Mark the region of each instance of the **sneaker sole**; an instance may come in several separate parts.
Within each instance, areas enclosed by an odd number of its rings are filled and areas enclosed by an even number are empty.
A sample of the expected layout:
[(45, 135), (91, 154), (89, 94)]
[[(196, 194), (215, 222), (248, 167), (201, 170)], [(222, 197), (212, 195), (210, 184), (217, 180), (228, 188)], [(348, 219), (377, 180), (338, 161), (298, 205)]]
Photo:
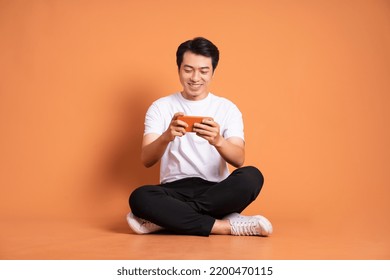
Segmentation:
[(148, 232), (144, 232), (139, 229), (139, 222), (138, 222), (136, 217), (131, 213), (130, 213), (126, 216), (127, 222), (129, 226), (135, 233), (140, 234), (145, 234)]
[(271, 223), (268, 219), (263, 216), (259, 215), (254, 216), (260, 219), (259, 220), (261, 225), (262, 230), (261, 235), (262, 236), (268, 236), (272, 234), (273, 232), (273, 227)]

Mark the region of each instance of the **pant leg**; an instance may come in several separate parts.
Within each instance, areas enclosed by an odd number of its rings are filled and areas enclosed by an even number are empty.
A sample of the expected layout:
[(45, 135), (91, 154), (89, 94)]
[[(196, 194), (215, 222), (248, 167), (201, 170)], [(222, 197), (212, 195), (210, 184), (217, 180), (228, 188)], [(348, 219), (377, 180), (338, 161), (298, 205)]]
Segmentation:
[(254, 167), (249, 166), (237, 169), (227, 178), (219, 183), (209, 182), (199, 178), (189, 178), (166, 184), (155, 186), (144, 186), (137, 189), (132, 193), (129, 199), (130, 206), (134, 214), (139, 217), (150, 221), (176, 233), (183, 234), (206, 236), (210, 234), (211, 230), (216, 218), (221, 218), (230, 213), (243, 211), (259, 194), (263, 184), (263, 177), (260, 171)]
[(189, 202), (196, 211), (200, 213), (207, 214), (219, 219), (231, 213), (236, 212), (240, 213), (252, 202), (254, 201), (259, 194), (262, 188), (264, 180), (262, 173), (255, 167), (251, 166), (239, 168), (231, 173), (229, 177), (222, 181), (215, 184), (199, 196)]
[(199, 178), (188, 178), (176, 182), (153, 186), (142, 186), (133, 191), (129, 199), (129, 203), (133, 213), (137, 216), (152, 222), (179, 234), (183, 234), (204, 236), (208, 236), (215, 221), (215, 218), (198, 212), (186, 202), (191, 199), (192, 194), (191, 190), (195, 188), (199, 185)]

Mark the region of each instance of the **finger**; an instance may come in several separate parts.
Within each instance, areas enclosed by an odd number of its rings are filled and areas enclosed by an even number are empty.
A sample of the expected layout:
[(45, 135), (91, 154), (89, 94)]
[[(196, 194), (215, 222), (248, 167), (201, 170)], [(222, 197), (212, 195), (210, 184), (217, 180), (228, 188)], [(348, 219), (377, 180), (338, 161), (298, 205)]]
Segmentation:
[(199, 135), (197, 136), (208, 137), (212, 138), (214, 137), (218, 134), (217, 133), (216, 131), (213, 131), (201, 129), (197, 128), (199, 129), (194, 129), (194, 133), (195, 132)]
[(205, 117), (202, 121), (202, 122), (205, 121), (213, 121), (215, 120), (211, 117), (207, 117), (206, 119)]
[(180, 116), (184, 116), (184, 113), (182, 112), (179, 112), (175, 113), (172, 119), (173, 120), (178, 120), (176, 119)]
[(202, 128), (207, 130), (211, 130), (209, 128), (213, 129), (218, 132), (219, 132), (219, 124), (212, 120), (206, 120), (202, 122)]
[(182, 129), (186, 130), (184, 129), (188, 127), (188, 124), (185, 122), (181, 120), (174, 120), (176, 121), (172, 121), (174, 122), (172, 123), (175, 128), (184, 128)]
[(176, 126), (174, 131), (177, 135), (182, 136), (186, 133), (185, 128), (178, 126), (177, 128)]
[(208, 124), (203, 124), (195, 123), (194, 126), (196, 128), (200, 131), (200, 130), (209, 131), (217, 131), (216, 126), (212, 126)]
[(197, 133), (196, 134), (197, 136), (206, 140), (207, 142), (212, 143), (214, 138), (209, 136)]
[(208, 125), (214, 126), (218, 123), (214, 122), (214, 120), (212, 118), (206, 118), (202, 120), (202, 123)]

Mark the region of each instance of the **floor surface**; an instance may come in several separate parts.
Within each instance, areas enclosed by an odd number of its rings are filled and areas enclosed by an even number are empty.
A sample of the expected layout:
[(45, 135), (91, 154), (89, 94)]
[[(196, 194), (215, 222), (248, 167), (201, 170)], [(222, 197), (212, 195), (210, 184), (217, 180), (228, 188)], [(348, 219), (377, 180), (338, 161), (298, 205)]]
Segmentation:
[(309, 221), (273, 220), (274, 234), (269, 237), (250, 237), (218, 236), (214, 235), (209, 237), (185, 236), (179, 236), (166, 233), (143, 235), (133, 234), (127, 225), (125, 220), (118, 220), (108, 224), (56, 221), (36, 222), (1, 221), (0, 242), (0, 259), (12, 259), (16, 260), (31, 259), (58, 259), (62, 260), (73, 259), (109, 260), (134, 259), (148, 260), (153, 259), (184, 259), (188, 260), (199, 259), (268, 259), (272, 260), (291, 259), (303, 260), (312, 259), (320, 260), (327, 259), (375, 259), (390, 259), (390, 226), (380, 227), (371, 233), (369, 228), (365, 230), (357, 230), (356, 225), (340, 227), (336, 229), (324, 224), (317, 224)]

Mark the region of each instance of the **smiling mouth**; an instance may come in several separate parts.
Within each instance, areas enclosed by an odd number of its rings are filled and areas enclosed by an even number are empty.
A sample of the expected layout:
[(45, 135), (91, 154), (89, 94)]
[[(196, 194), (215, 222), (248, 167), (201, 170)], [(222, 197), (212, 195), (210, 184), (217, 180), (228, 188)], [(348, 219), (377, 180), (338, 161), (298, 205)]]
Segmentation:
[(187, 84), (191, 87), (197, 88), (203, 85), (201, 84), (195, 84), (189, 83)]

